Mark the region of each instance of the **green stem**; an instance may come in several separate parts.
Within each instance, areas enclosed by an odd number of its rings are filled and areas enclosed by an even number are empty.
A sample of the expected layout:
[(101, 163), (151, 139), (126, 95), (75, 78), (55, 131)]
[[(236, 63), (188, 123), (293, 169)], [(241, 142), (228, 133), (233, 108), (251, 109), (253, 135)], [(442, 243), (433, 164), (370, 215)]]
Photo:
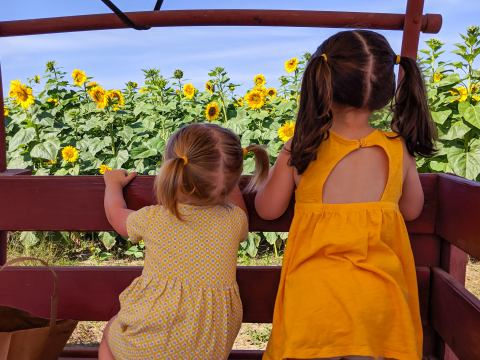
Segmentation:
[(274, 249), (275, 257), (278, 258), (278, 252), (276, 244), (276, 241), (273, 245)]

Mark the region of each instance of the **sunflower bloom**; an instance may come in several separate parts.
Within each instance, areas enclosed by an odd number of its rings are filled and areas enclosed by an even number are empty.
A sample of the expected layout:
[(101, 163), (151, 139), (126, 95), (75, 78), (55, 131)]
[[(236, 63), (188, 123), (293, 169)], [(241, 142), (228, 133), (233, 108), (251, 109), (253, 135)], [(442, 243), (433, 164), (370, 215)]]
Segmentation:
[(4, 107), (4, 117), (7, 117), (9, 115), (9, 111), (8, 108)]
[(76, 162), (79, 156), (79, 152), (78, 151), (75, 147), (71, 146), (67, 146), (63, 148), (61, 154), (62, 154), (62, 158), (67, 162), (73, 163)]
[(146, 93), (148, 92), (148, 88), (146, 87), (142, 87), (139, 89), (139, 93)]
[(457, 96), (453, 101), (463, 102), (467, 100), (468, 96), (468, 91), (466, 87), (462, 86), (461, 87), (453, 88), (450, 92), (452, 95)]
[(26, 109), (34, 103), (34, 99), (31, 88), (23, 84), (18, 80), (13, 80), (10, 84), (9, 96), (15, 99), (16, 103), (22, 106), (22, 108)]
[(250, 91), (249, 91), (245, 97), (245, 99), (249, 107), (253, 109), (257, 109), (262, 108), (265, 102), (265, 96), (263, 92), (259, 90), (254, 89)]
[(480, 95), (472, 95), (472, 99), (476, 101), (477, 102), (479, 102), (480, 100)]
[(298, 59), (295, 57), (292, 58), (286, 61), (284, 65), (285, 69), (288, 73), (290, 73), (296, 70), (298, 66)]
[(480, 91), (480, 83), (474, 83), (470, 85), (470, 92), (473, 94), (478, 92), (479, 89)]
[(71, 75), (74, 82), (76, 86), (82, 86), (85, 82), (87, 79), (86, 75), (84, 71), (78, 69), (74, 69)]
[(214, 86), (212, 82), (211, 81), (207, 81), (205, 84), (205, 88), (208, 92), (212, 94), (214, 91)]
[(54, 106), (57, 106), (59, 103), (58, 99), (54, 98), (49, 98), (47, 99), (47, 103), (48, 103)]
[(436, 72), (433, 75), (433, 80), (435, 83), (440, 81), (443, 77), (443, 74)]
[(240, 107), (244, 106), (244, 99), (242, 98), (240, 98), (235, 101), (235, 106)]
[(196, 89), (195, 88), (192, 83), (187, 83), (183, 88), (183, 93), (186, 98), (191, 99), (194, 97)]
[(111, 91), (107, 91), (106, 96), (108, 100), (109, 104), (111, 104), (114, 111), (118, 111), (119, 108), (124, 106), (125, 104), (124, 98), (123, 95), (120, 90), (109, 90)]
[(271, 98), (275, 98), (277, 94), (277, 90), (276, 89), (272, 87), (273, 88), (268, 88), (267, 91), (267, 96), (269, 96)]
[(87, 88), (91, 88), (99, 85), (98, 84), (96, 81), (91, 81), (87, 83), (86, 86)]
[(106, 95), (106, 91), (100, 86), (95, 86), (91, 88), (90, 88), (88, 92), (93, 101), (97, 104), (97, 108), (102, 109), (108, 104), (108, 96)]
[(266, 83), (266, 79), (264, 75), (262, 74), (256, 74), (254, 78), (254, 83), (256, 87), (261, 87), (265, 85)]
[(218, 118), (220, 113), (220, 109), (218, 103), (214, 101), (208, 104), (205, 111), (205, 115), (208, 121), (212, 121), (217, 119)]
[(37, 84), (39, 84), (41, 80), (41, 77), (39, 75), (35, 75), (33, 78), (33, 81)]
[(280, 139), (284, 142), (287, 142), (292, 136), (293, 138), (295, 127), (295, 122), (291, 121), (289, 121), (284, 124), (278, 129), (278, 135)]
[(104, 173), (113, 169), (107, 165), (103, 164), (102, 163), (99, 167), (99, 173), (103, 175), (104, 174), (106, 174)]

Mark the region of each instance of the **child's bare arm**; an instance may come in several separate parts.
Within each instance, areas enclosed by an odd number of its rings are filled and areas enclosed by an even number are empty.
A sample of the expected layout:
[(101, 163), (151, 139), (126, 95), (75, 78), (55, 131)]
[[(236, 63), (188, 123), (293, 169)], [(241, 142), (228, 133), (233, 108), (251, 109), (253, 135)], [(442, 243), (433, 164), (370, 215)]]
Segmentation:
[(400, 210), (405, 220), (410, 221), (416, 219), (422, 212), (424, 204), (424, 195), (422, 185), (421, 185), (414, 157), (408, 155), (405, 158), (406, 162), (407, 160), (405, 177), (403, 185), (402, 196), (399, 202)]
[(289, 204), (295, 187), (294, 168), (288, 165), (288, 162), (290, 158), (290, 141), (285, 144), (274, 165), (271, 169), (268, 177), (265, 183), (260, 188), (257, 193), (255, 200), (255, 207), (260, 217), (261, 217), (267, 220), (272, 220), (281, 216), (286, 210)]
[(127, 208), (123, 195), (123, 189), (136, 175), (136, 173), (129, 173), (124, 170), (113, 170), (105, 172), (104, 176), (105, 186), (104, 206), (107, 219), (117, 233), (124, 237), (128, 237), (126, 226), (127, 217), (134, 211)]

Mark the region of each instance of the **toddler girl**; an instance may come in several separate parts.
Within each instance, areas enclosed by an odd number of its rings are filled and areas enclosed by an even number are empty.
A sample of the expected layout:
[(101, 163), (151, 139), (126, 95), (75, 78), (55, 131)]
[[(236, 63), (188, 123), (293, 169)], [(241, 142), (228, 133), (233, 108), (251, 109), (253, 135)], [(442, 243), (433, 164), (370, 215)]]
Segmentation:
[[(422, 210), (424, 198), (413, 154), (428, 156), (434, 152), (434, 130), (428, 109), (424, 84), (415, 60), (396, 55), (384, 37), (372, 31), (344, 31), (332, 36), (322, 44), (310, 59), (303, 77), (298, 115), (293, 139), (285, 145), (269, 175), (267, 182), (256, 196), (256, 208), (260, 216), (270, 220), (280, 216), (287, 207), (295, 187), (295, 212), (284, 257), (281, 278), (275, 306), (272, 334), (263, 359), (389, 358), (407, 360), (422, 358), (422, 333), (414, 259), (404, 221), (416, 218)], [(372, 112), (383, 108), (394, 99), (391, 133), (377, 130), (368, 123)], [(405, 74), (396, 91), (394, 65), (399, 63)]]
[[(122, 190), (136, 175), (122, 170), (105, 172), (105, 210), (108, 220), (117, 232), (135, 242), (143, 240), (146, 246), (145, 261), (142, 273), (120, 296), (120, 311), (110, 322), (105, 331), (100, 348), (100, 359), (227, 359), (242, 321), (242, 307), (236, 280), (236, 266), (238, 246), (247, 236), (248, 225), (244, 202), (237, 185), (241, 174), (244, 154), (238, 137), (228, 130), (212, 124), (193, 124), (178, 130), (168, 141), (163, 164), (155, 182), (158, 205), (148, 206), (136, 211), (128, 210), (124, 200)], [(256, 155), (257, 172), (250, 185), (250, 189), (268, 174), (268, 156), (261, 147), (253, 145), (246, 148)]]

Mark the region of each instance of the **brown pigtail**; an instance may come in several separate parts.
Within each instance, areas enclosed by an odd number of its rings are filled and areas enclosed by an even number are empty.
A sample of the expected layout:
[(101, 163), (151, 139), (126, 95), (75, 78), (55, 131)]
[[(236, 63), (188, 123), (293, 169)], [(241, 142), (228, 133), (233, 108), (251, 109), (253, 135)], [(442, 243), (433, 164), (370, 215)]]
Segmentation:
[(328, 55), (320, 54), (319, 49), (312, 57), (305, 70), (302, 81), (300, 101), (294, 135), (292, 140), (290, 165), (295, 167), (300, 175), (306, 170), (311, 161), (316, 160), (316, 153), (321, 142), (327, 138), (329, 130), (332, 124), (331, 110), (333, 95), (331, 72), (329, 64), (330, 58)]
[(259, 145), (250, 145), (245, 148), (246, 152), (253, 152), (255, 159), (255, 174), (251, 179), (249, 183), (244, 190), (246, 192), (250, 192), (254, 190), (262, 183), (267, 179), (269, 170), (269, 157), (267, 152), (263, 146)]
[(428, 105), (425, 87), (421, 73), (415, 60), (411, 58), (402, 56), (400, 62), (404, 75), (395, 94), (393, 109), (393, 117), (391, 125), (392, 129), (404, 138), (409, 153), (413, 156), (416, 154), (423, 156), (430, 156), (434, 154), (436, 133)]

